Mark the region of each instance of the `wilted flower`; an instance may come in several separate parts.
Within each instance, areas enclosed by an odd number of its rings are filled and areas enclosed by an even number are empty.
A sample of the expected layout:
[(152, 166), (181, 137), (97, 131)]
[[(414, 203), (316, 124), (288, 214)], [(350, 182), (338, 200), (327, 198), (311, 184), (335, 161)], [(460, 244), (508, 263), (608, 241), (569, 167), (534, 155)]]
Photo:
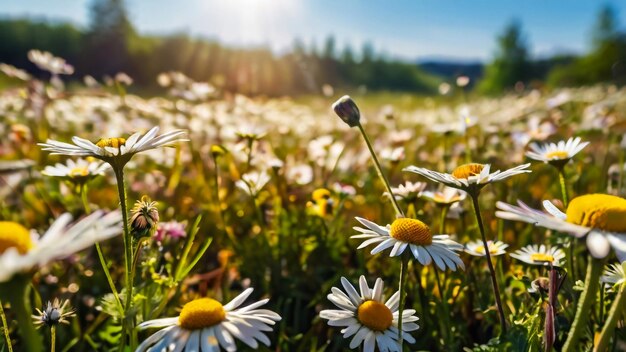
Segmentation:
[(131, 230), (135, 238), (151, 237), (154, 232), (159, 221), (159, 214), (156, 201), (152, 201), (149, 197), (144, 195), (141, 200), (137, 200), (134, 206), (131, 210), (131, 215), (130, 224)]
[(347, 124), (351, 127), (359, 126), (360, 122), (360, 112), (355, 102), (348, 95), (344, 95), (332, 105), (332, 107), (336, 114)]
[(538, 292), (543, 294), (547, 294), (549, 291), (550, 282), (549, 278), (545, 277), (539, 277), (531, 282), (531, 287), (526, 290), (530, 293), (536, 293)]
[(69, 321), (66, 319), (75, 316), (75, 311), (69, 307), (69, 300), (65, 300), (61, 303), (56, 297), (52, 302), (48, 301), (46, 306), (43, 307), (43, 311), (36, 308), (38, 315), (32, 315), (33, 322), (37, 328), (39, 328), (44, 325), (51, 327), (60, 324), (64, 324), (69, 325)]

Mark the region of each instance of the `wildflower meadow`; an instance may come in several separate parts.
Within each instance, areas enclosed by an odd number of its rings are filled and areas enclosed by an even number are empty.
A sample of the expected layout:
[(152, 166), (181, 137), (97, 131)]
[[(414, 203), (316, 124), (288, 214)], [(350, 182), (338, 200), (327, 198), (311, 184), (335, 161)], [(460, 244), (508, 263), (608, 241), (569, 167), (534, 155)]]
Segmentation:
[(157, 87), (145, 88), (130, 74), (121, 72), (104, 77), (78, 74), (71, 60), (35, 47), (23, 58), (33, 70), (9, 64), (0, 67), (0, 185), (0, 351), (173, 351), (202, 352), (239, 351), (621, 351), (626, 349), (626, 88), (613, 81), (547, 88), (528, 84), (481, 95), (470, 90), (473, 78), (461, 75), (439, 85), (435, 94), (415, 94), (409, 91), (373, 91), (342, 85), (325, 85), (321, 94), (266, 95), (240, 92), (180, 70), (162, 71), (150, 78)]

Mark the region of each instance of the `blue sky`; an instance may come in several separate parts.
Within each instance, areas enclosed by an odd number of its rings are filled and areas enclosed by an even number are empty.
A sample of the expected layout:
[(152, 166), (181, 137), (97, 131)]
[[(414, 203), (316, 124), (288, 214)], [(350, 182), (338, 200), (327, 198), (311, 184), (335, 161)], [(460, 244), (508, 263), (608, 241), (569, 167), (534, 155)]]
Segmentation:
[[(592, 26), (602, 4), (610, 4), (617, 10), (622, 29), (626, 23), (626, 1), (614, 0), (604, 2), (593, 0), (348, 0), (126, 0), (132, 21), (140, 32), (155, 34), (181, 32), (213, 38), (234, 46), (265, 45), (279, 52), (288, 49), (296, 37), (308, 44), (315, 42), (319, 48), (327, 36), (333, 33), (340, 47), (347, 43), (358, 48), (366, 41), (372, 42), (376, 49), (392, 56), (408, 59), (439, 57), (475, 60), (488, 60), (495, 51), (495, 37), (513, 18), (521, 21), (534, 55), (545, 56), (555, 53), (569, 52), (580, 53), (587, 49)], [(25, 16), (55, 20), (68, 20), (84, 27), (88, 21), (88, 0), (6, 0), (0, 9), (0, 16), (20, 17)]]

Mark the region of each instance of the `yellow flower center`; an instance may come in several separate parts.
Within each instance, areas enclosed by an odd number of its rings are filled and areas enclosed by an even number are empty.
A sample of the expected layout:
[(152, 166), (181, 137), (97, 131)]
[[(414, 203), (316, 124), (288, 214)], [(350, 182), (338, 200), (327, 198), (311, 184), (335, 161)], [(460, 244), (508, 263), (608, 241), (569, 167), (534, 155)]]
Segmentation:
[(554, 261), (554, 257), (552, 255), (541, 253), (534, 253), (530, 255), (530, 259), (533, 261), (538, 262), (552, 262)]
[(24, 254), (30, 250), (33, 246), (29, 231), (24, 227), (18, 223), (6, 221), (0, 221), (0, 255), (10, 248), (15, 248), (20, 254)]
[(550, 159), (568, 159), (569, 157), (569, 153), (565, 151), (553, 151), (545, 154), (545, 158)]
[(453, 170), (452, 175), (453, 176), (458, 179), (467, 179), (471, 176), (478, 175), (483, 170), (484, 166), (483, 164), (474, 163), (470, 163), (459, 166)]
[(179, 323), (182, 328), (189, 330), (194, 330), (213, 326), (219, 323), (225, 319), (226, 314), (222, 304), (215, 300), (210, 298), (202, 298), (200, 299), (196, 299), (184, 305), (179, 317)]
[[(489, 246), (489, 250), (490, 254), (494, 254), (498, 252), (498, 248), (495, 246)], [(481, 246), (476, 247), (475, 250), (478, 253), (485, 253), (485, 247), (481, 245)]]
[(89, 171), (87, 167), (77, 167), (70, 170), (68, 176), (73, 177), (71, 178), (78, 177), (84, 177), (89, 175)]
[(432, 234), (428, 226), (419, 220), (406, 218), (398, 218), (392, 223), (390, 229), (390, 236), (400, 241), (417, 245), (430, 245), (432, 242)]
[(568, 222), (579, 225), (613, 232), (626, 232), (626, 199), (615, 196), (603, 194), (590, 194), (577, 197), (570, 202), (566, 212)]
[(360, 323), (372, 330), (377, 331), (384, 331), (392, 325), (393, 318), (391, 310), (384, 304), (373, 300), (367, 300), (358, 307), (357, 316)]
[(102, 148), (109, 147), (118, 148), (125, 144), (127, 139), (119, 137), (117, 138), (104, 138), (99, 140), (96, 144), (98, 147)]

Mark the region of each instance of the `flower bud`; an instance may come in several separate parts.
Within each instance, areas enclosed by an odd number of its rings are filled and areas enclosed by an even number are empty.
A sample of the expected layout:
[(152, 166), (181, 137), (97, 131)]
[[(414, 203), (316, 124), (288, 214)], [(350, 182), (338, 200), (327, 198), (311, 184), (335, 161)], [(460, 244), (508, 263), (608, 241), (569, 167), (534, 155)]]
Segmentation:
[(347, 94), (335, 102), (332, 107), (336, 114), (347, 124), (351, 127), (359, 126), (360, 122), (360, 112), (355, 102)]
[(153, 201), (147, 196), (143, 196), (140, 200), (137, 201), (131, 211), (131, 230), (135, 238), (150, 237), (153, 232), (154, 232), (159, 221), (159, 215), (158, 210), (156, 207), (157, 202)]

